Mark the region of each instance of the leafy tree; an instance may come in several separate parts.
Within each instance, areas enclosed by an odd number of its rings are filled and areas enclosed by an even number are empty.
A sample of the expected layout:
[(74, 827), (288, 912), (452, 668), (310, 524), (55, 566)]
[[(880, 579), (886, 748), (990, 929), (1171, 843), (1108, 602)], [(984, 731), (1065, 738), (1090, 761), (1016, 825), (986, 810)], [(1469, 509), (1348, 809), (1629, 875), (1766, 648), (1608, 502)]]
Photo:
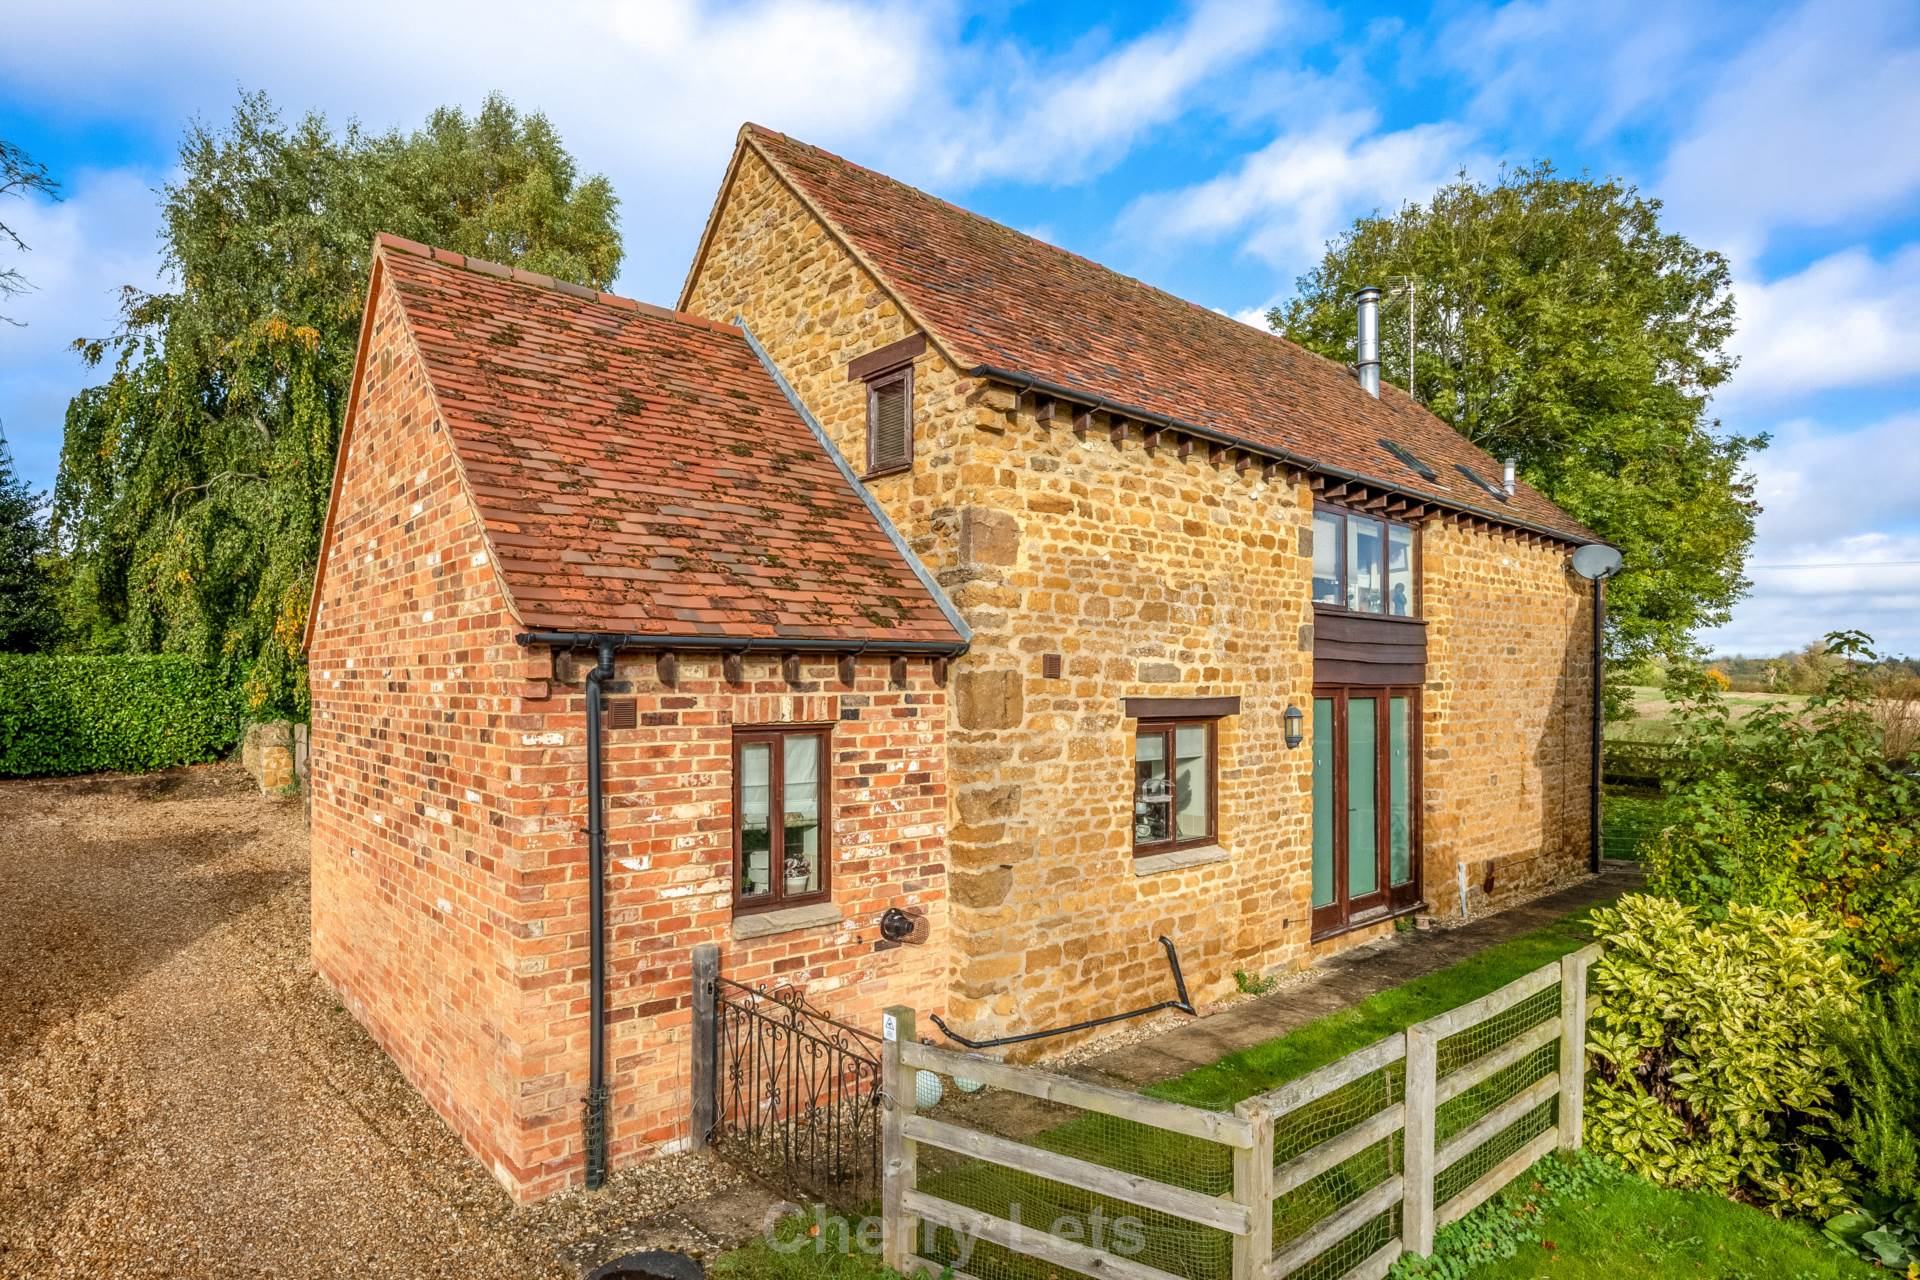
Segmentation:
[[(16, 145), (0, 139), (0, 194), (21, 197), (34, 190), (53, 197), (57, 193), (59, 184), (49, 176), (45, 166), (35, 161)], [(17, 269), (12, 267), (0, 267), (0, 298), (16, 296), (31, 287)], [(25, 251), (28, 247), (19, 235), (4, 222), (0, 222), (0, 241), (10, 241), (15, 250)], [(7, 319), (1, 312), (0, 319)]]
[(59, 634), (59, 618), (52, 586), (44, 565), (49, 550), (45, 530), (39, 515), (41, 500), (16, 473), (4, 436), (0, 434), (0, 652), (26, 652), (48, 647)]
[[(1749, 584), (1741, 573), (1758, 509), (1740, 464), (1766, 438), (1724, 434), (1707, 415), (1709, 396), (1734, 370), (1726, 345), (1735, 322), (1726, 260), (1660, 228), (1660, 204), (1615, 181), (1564, 178), (1545, 163), (1506, 171), (1494, 185), (1460, 179), (1394, 215), (1361, 218), (1298, 283), (1298, 297), (1268, 315), (1271, 326), (1324, 355), (1351, 360), (1354, 349), (1353, 292), (1363, 285), (1415, 282), (1414, 390), (1433, 411), (1495, 457), (1518, 459), (1522, 476), (1626, 554), (1625, 571), (1608, 585), (1610, 656), (1623, 662), (1687, 651), (1693, 631), (1724, 621)], [(1404, 310), (1382, 318), (1383, 374), (1405, 381), (1408, 344)]]
[(355, 124), (336, 134), (318, 114), (286, 125), (263, 95), (243, 96), (223, 129), (192, 125), (180, 149), (181, 179), (162, 192), (165, 259), (174, 287), (161, 293), (126, 290), (119, 331), (75, 346), (111, 376), (75, 397), (68, 409), (54, 520), (67, 556), (69, 622), (81, 647), (180, 652), (216, 662), (256, 713), (303, 713), (306, 691), (297, 658), (364, 300), (372, 236), (380, 230), (596, 286), (610, 282), (622, 257), (614, 194), (604, 177), (582, 178), (548, 122), (492, 95), (473, 119), (452, 108), (436, 111), (418, 132), (369, 134)]

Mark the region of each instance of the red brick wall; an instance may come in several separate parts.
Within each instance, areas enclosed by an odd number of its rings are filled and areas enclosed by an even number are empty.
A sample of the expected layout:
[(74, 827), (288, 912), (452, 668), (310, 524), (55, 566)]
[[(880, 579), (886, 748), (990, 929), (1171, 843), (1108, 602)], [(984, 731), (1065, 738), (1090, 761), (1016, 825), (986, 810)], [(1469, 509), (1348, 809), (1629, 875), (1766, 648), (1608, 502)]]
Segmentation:
[[(745, 659), (742, 684), (728, 685), (713, 655), (681, 655), (674, 686), (664, 686), (650, 656), (621, 655), (614, 679), (635, 703), (637, 727), (607, 732), (609, 1074), (613, 1166), (688, 1142), (692, 947), (708, 941), (722, 946), (721, 975), (741, 982), (800, 985), (816, 1005), (861, 1027), (877, 1028), (879, 1010), (896, 1002), (944, 1013), (949, 961), (946, 885), (945, 695), (924, 659), (909, 661), (906, 687), (893, 688), (886, 658), (861, 659), (852, 686), (841, 686), (831, 660), (803, 663), (799, 685), (788, 686), (773, 657)], [(546, 946), (528, 951), (521, 969), (530, 1000), (528, 1058), (537, 1065), (521, 1120), (531, 1140), (528, 1194), (541, 1195), (579, 1179), (580, 1100), (586, 1088), (586, 886), (579, 828), (584, 810), (584, 676), (590, 661), (559, 657), (553, 696), (540, 711), (544, 745), (516, 772), (515, 801), (543, 827), (524, 836), (531, 867), (544, 859), (549, 872), (528, 874), (527, 916), (546, 922)], [(830, 723), (832, 896), (841, 922), (753, 939), (735, 939), (731, 897), (733, 846), (732, 735), (735, 725)], [(924, 944), (877, 950), (879, 915), (889, 905), (919, 908), (929, 915), (932, 936)]]
[[(313, 953), (316, 969), (472, 1151), (517, 1198), (532, 1199), (582, 1180), (581, 1109), (587, 1083), (588, 948), (584, 678), (588, 662), (525, 647), (425, 379), (390, 296), (376, 296), (358, 405), (345, 451), (311, 644)], [(692, 946), (720, 943), (723, 975), (743, 982), (799, 984), (822, 1009), (871, 1028), (886, 1004), (943, 1012), (950, 965), (946, 887), (946, 695), (924, 658), (908, 662), (905, 687), (894, 688), (887, 658), (863, 658), (844, 687), (830, 658), (807, 663), (791, 687), (772, 656), (747, 658), (741, 684), (727, 684), (717, 655), (681, 655), (675, 685), (663, 686), (651, 657), (622, 656), (613, 697), (636, 700), (637, 728), (606, 731), (610, 1125), (614, 1168), (688, 1142)], [(733, 726), (805, 721), (831, 723), (833, 900), (843, 913), (838, 923), (736, 941), (731, 903)], [(890, 904), (925, 910), (933, 931), (924, 945), (877, 950), (879, 914)]]
[(509, 1119), (521, 1068), (511, 934), (517, 907), (509, 891), (514, 839), (499, 790), (525, 659), (447, 436), (397, 308), (382, 291), (364, 357), (360, 397), (332, 515), (330, 551), (310, 647), (313, 954), (316, 969), (468, 1146), (504, 1180), (516, 1178), (518, 1138)]

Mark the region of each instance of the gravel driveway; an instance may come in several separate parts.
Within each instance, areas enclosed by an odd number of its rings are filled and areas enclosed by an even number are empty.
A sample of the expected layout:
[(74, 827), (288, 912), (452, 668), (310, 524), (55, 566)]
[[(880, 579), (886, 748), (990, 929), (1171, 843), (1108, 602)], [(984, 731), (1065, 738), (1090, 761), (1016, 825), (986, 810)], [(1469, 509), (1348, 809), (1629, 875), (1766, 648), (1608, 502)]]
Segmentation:
[(707, 1160), (682, 1156), (615, 1179), (609, 1192), (561, 1196), (531, 1210), (517, 1210), (312, 974), (308, 962), (307, 834), (299, 802), (264, 799), (240, 770), (223, 764), (149, 775), (0, 783), (0, 1276), (223, 1276), (578, 1277), (581, 1266), (640, 1243), (708, 1244), (671, 1207), (712, 1193), (750, 1217), (754, 1200)]

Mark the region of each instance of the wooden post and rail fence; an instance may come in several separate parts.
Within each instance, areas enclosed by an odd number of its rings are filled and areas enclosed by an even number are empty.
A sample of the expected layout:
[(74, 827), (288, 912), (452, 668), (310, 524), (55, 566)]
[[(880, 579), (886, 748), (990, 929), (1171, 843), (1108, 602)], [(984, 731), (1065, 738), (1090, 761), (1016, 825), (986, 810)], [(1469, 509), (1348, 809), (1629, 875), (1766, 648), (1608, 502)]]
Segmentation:
[[(912, 1009), (888, 1010), (883, 1027), (881, 1188), (886, 1262), (902, 1273), (953, 1271), (958, 1280), (1003, 1280), (1060, 1269), (1131, 1280), (1280, 1280), (1308, 1269), (1331, 1280), (1373, 1280), (1404, 1253), (1430, 1253), (1436, 1231), (1476, 1208), (1549, 1151), (1580, 1146), (1588, 972), (1600, 949), (1594, 945), (1224, 1112), (1190, 1106), (918, 1042)], [(976, 1102), (988, 1089), (1039, 1099), (1051, 1116), (1090, 1117), (1107, 1127), (1108, 1145), (1076, 1146), (1044, 1131), (1013, 1136), (954, 1121), (1014, 1110)], [(1021, 1220), (1020, 1197), (1040, 1185), (1050, 1206), (1133, 1207), (1146, 1212), (1145, 1248), (1127, 1250), (1083, 1230)], [(993, 1245), (991, 1265), (964, 1270), (942, 1240)], [(971, 1105), (941, 1107), (950, 1090), (928, 1084), (926, 1076), (958, 1084)], [(1231, 1239), (1210, 1263), (1181, 1241)], [(937, 1152), (948, 1173), (930, 1175), (921, 1167), (923, 1152)], [(1183, 1178), (1170, 1150), (1209, 1176)]]

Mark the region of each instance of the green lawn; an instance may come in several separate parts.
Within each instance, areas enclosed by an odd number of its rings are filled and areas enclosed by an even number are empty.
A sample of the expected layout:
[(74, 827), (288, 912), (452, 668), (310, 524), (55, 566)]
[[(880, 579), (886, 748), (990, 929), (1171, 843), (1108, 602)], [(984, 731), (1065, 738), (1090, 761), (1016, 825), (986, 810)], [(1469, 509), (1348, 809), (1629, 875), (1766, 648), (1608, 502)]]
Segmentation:
[(1584, 909), (1537, 930), (1488, 949), (1446, 969), (1366, 998), (1353, 1007), (1308, 1023), (1285, 1036), (1233, 1054), (1213, 1064), (1146, 1088), (1148, 1094), (1201, 1107), (1224, 1109), (1245, 1098), (1276, 1087), (1399, 1030), (1484, 995), (1593, 941)]
[[(1542, 1276), (1571, 1280), (1628, 1280), (1633, 1277), (1684, 1277), (1707, 1280), (1861, 1280), (1885, 1272), (1828, 1244), (1809, 1224), (1782, 1220), (1711, 1193), (1670, 1189), (1615, 1171), (1538, 1206), (1539, 1178), (1518, 1179), (1512, 1189), (1464, 1221), (1440, 1240), (1434, 1261), (1479, 1262), (1465, 1271), (1477, 1280), (1530, 1280)], [(1409, 1259), (1396, 1273), (1396, 1280), (1460, 1272)]]

